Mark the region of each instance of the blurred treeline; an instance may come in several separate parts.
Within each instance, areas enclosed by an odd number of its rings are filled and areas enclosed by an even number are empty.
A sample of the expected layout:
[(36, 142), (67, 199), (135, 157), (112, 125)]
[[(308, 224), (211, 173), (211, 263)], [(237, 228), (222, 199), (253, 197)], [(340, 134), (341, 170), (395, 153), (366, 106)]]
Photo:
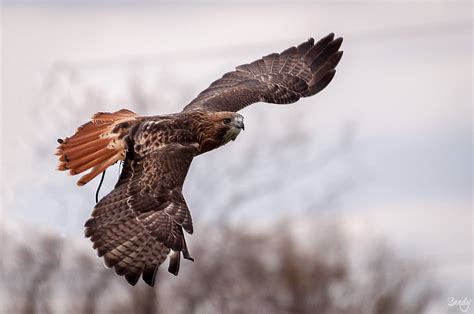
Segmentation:
[(91, 249), (80, 248), (57, 236), (36, 234), (29, 243), (16, 242), (6, 237), (8, 244), (2, 254), (9, 257), (2, 265), (3, 299), (4, 313), (247, 313), (424, 313), (435, 296), (435, 291), (429, 279), (415, 263), (397, 257), (386, 245), (380, 244), (357, 254), (365, 257), (356, 265), (351, 261), (348, 241), (336, 222), (304, 223), (285, 219), (262, 232), (251, 231), (230, 225), (216, 226), (198, 226), (206, 231), (189, 242), (195, 262), (183, 261), (180, 274), (176, 277), (166, 272), (167, 262), (160, 268), (155, 288), (151, 288), (140, 282), (134, 287), (128, 286), (125, 280), (104, 267)]

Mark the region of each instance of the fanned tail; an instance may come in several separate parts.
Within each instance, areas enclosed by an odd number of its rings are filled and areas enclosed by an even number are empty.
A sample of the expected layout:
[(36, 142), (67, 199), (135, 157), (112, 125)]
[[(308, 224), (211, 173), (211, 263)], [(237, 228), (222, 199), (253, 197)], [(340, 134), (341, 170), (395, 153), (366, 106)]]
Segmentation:
[(124, 109), (111, 113), (98, 113), (93, 116), (91, 120), (79, 127), (74, 135), (68, 138), (57, 140), (60, 144), (57, 149), (56, 153), (59, 157), (59, 164), (57, 169), (62, 171), (69, 170), (70, 175), (75, 175), (91, 169), (89, 173), (81, 177), (77, 183), (80, 186), (84, 185), (117, 161), (125, 159), (126, 151), (125, 143), (123, 140), (128, 133), (131, 126), (137, 122), (139, 118), (136, 113), (126, 109)]

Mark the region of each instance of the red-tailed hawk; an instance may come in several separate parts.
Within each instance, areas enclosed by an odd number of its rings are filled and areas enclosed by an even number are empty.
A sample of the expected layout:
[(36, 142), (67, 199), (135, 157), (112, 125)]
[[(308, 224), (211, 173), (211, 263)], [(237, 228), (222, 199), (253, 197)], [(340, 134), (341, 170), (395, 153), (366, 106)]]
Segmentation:
[(178, 275), (181, 253), (185, 259), (193, 260), (187, 248), (183, 230), (191, 234), (193, 230), (192, 219), (182, 192), (183, 183), (192, 160), (196, 156), (219, 147), (235, 139), (244, 128), (243, 118), (237, 111), (255, 102), (290, 104), (302, 97), (311, 96), (319, 92), (329, 84), (336, 72), (335, 68), (344, 53), (339, 51), (343, 38), (334, 39), (334, 34), (330, 34), (315, 43), (312, 38), (296, 47), (292, 47), (280, 53), (273, 53), (249, 64), (241, 65), (214, 82), (180, 112), (175, 114), (152, 116), (139, 116), (133, 112), (125, 109), (112, 113), (99, 113), (93, 116), (92, 120), (78, 128), (73, 136), (61, 140), (56, 153), (59, 157), (59, 170), (69, 170), (70, 174), (75, 175), (90, 169), (89, 173), (79, 178), (78, 185), (84, 185), (111, 165), (120, 160), (124, 161), (123, 168), (114, 189), (97, 203), (90, 218), (85, 224), (85, 236), (90, 238), (99, 256), (103, 256), (107, 267), (114, 267), (117, 274), (123, 275), (130, 284), (135, 285), (140, 277), (150, 286), (154, 285), (157, 268), (170, 255), (169, 272)]

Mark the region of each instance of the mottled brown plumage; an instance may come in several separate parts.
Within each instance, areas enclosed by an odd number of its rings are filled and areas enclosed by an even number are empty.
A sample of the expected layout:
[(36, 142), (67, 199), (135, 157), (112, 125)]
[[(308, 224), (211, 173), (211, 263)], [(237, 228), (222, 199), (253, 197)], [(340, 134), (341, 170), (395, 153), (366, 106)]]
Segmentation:
[(185, 259), (193, 260), (187, 248), (183, 230), (191, 234), (193, 230), (192, 218), (181, 190), (193, 157), (219, 147), (235, 139), (244, 127), (243, 118), (237, 111), (258, 101), (281, 104), (288, 104), (317, 93), (326, 87), (335, 75), (335, 68), (342, 56), (341, 45), (342, 39), (330, 34), (316, 43), (312, 38), (296, 47), (292, 47), (279, 54), (271, 54), (249, 64), (241, 65), (214, 82), (179, 113), (167, 115), (144, 117), (125, 109), (112, 113), (98, 113), (87, 123), (80, 127), (73, 136), (58, 141), (59, 170), (68, 170), (73, 175), (89, 170), (90, 172), (80, 178), (77, 185), (84, 185), (118, 160), (124, 161), (122, 172), (114, 189), (97, 203), (90, 218), (85, 225), (85, 235), (90, 238), (99, 256), (103, 257), (106, 265), (114, 268), (117, 274), (123, 275), (130, 284), (135, 285), (140, 277), (150, 286), (154, 285), (157, 268), (170, 255), (169, 272), (178, 275), (181, 253)]

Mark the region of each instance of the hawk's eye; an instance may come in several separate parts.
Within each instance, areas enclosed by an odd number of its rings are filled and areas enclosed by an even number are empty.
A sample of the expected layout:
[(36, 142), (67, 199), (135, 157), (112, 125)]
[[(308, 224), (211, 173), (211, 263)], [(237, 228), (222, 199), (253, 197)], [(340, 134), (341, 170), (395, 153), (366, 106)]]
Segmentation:
[(223, 118), (223, 123), (227, 125), (228, 124), (232, 121), (231, 120), (230, 118), (225, 118), (224, 120)]

